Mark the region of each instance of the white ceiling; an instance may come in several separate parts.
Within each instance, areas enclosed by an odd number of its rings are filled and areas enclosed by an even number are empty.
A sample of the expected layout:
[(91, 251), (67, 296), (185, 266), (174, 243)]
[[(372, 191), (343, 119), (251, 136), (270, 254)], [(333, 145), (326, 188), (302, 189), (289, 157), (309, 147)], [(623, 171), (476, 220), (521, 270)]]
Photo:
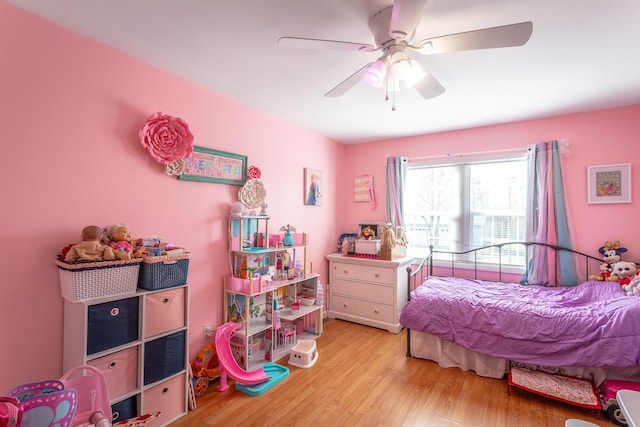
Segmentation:
[(367, 22), (377, 11), (392, 4), (390, 0), (6, 0), (11, 3), (226, 96), (344, 143), (353, 143), (466, 128), (640, 103), (640, 0), (429, 0), (413, 40), (526, 21), (533, 21), (533, 34), (526, 46), (428, 55), (414, 55), (446, 89), (446, 93), (426, 101), (413, 89), (404, 90), (396, 94), (396, 111), (392, 111), (383, 91), (361, 83), (340, 98), (326, 98), (324, 94), (366, 64), (375, 60), (381, 54), (328, 50), (295, 49), (278, 47), (278, 39), (283, 36), (325, 39), (375, 44)]

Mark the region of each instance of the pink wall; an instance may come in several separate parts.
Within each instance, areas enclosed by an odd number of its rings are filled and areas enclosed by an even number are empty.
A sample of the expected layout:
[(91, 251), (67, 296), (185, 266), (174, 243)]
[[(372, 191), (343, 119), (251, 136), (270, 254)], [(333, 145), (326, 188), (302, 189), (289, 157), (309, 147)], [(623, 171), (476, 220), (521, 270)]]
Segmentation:
[[(227, 267), (226, 242), (226, 219), (230, 203), (236, 201), (238, 187), (176, 180), (166, 175), (137, 142), (137, 131), (150, 113), (161, 111), (182, 117), (190, 124), (198, 145), (248, 155), (250, 163), (262, 168), (273, 226), (290, 223), (311, 234), (310, 259), (325, 284), (328, 270), (323, 254), (334, 250), (338, 234), (354, 230), (360, 221), (384, 220), (384, 181), (385, 157), (389, 155), (425, 156), (449, 153), (504, 149), (552, 139), (569, 139), (572, 153), (563, 162), (578, 249), (595, 253), (606, 239), (619, 239), (631, 249), (626, 259), (640, 260), (639, 240), (632, 211), (638, 202), (638, 173), (634, 174), (633, 205), (586, 205), (586, 165), (637, 162), (640, 106), (345, 147), (325, 138), (243, 106), (33, 16), (0, 0), (0, 94), (0, 118), (5, 160), (0, 172), (3, 206), (1, 265), (5, 274), (0, 289), (2, 299), (0, 340), (7, 350), (0, 353), (0, 393), (19, 383), (62, 375), (62, 305), (54, 256), (65, 244), (76, 241), (83, 225), (127, 222), (135, 235), (160, 235), (188, 248), (192, 254), (189, 273), (190, 291), (191, 355), (203, 344), (202, 325), (206, 322), (222, 323), (222, 286)], [(323, 207), (302, 206), (303, 167), (322, 169), (324, 189)], [(353, 202), (352, 182), (356, 175), (373, 174), (379, 207)]]
[[(640, 231), (635, 225), (640, 199), (639, 170), (640, 146), (637, 139), (640, 134), (640, 106), (629, 107), (486, 127), (460, 131), (398, 139), (391, 144), (384, 142), (346, 146), (346, 164), (350, 165), (346, 180), (350, 182), (359, 175), (369, 174), (374, 176), (375, 191), (380, 202), (374, 211), (365, 203), (352, 204), (349, 216), (342, 216), (341, 229), (354, 230), (358, 223), (357, 219), (369, 219), (384, 220), (385, 157), (392, 156), (420, 157), (519, 148), (526, 149), (527, 145), (543, 141), (557, 140), (569, 142), (569, 155), (563, 157), (563, 174), (576, 248), (582, 251), (599, 257), (598, 249), (606, 240), (618, 240), (629, 249), (623, 260), (640, 261)], [(632, 163), (632, 204), (587, 204), (586, 176), (587, 165)], [(352, 200), (352, 194), (343, 194), (342, 204)]]
[(2, 303), (0, 340), (5, 351), (0, 352), (0, 393), (22, 382), (59, 377), (62, 373), (62, 302), (54, 257), (66, 243), (78, 241), (82, 226), (127, 222), (135, 236), (160, 235), (190, 249), (190, 338), (192, 355), (203, 346), (203, 323), (222, 324), (222, 280), (228, 269), (226, 246), (227, 217), (231, 203), (237, 201), (238, 186), (182, 181), (166, 175), (162, 166), (153, 160), (138, 141), (137, 132), (150, 114), (159, 111), (185, 118), (196, 138), (196, 145), (248, 155), (250, 165), (260, 166), (268, 197), (272, 229), (289, 223), (310, 234), (309, 258), (326, 283), (325, 253), (334, 249), (337, 232), (335, 194), (326, 191), (322, 207), (303, 206), (303, 167), (322, 169), (325, 188), (337, 188), (334, 166), (343, 164), (344, 147), (323, 137), (252, 110), (52, 24), (0, 1), (0, 94), (0, 118), (5, 161), (0, 171), (2, 186), (2, 242), (0, 255), (3, 277), (0, 289)]

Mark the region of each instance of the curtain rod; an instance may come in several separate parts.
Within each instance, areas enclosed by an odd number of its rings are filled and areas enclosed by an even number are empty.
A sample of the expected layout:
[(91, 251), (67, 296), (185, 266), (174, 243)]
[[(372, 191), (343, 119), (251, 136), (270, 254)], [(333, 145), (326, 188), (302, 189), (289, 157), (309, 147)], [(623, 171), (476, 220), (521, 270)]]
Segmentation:
[(413, 157), (409, 157), (408, 160), (411, 161), (431, 159), (440, 158), (451, 158), (467, 156), (472, 155), (477, 155), (492, 154), (514, 152), (521, 152), (523, 153), (527, 151), (527, 148), (518, 147), (520, 148), (515, 148), (499, 150), (481, 151), (473, 152), (453, 153), (449, 153), (438, 155), (429, 156)]

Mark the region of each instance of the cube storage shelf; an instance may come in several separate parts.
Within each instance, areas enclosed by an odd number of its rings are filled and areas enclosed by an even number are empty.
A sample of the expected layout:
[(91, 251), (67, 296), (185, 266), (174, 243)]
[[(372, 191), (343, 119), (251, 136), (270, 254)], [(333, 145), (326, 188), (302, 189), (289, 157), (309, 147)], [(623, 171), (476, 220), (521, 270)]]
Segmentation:
[(253, 370), (270, 361), (276, 361), (286, 356), (299, 339), (314, 339), (322, 333), (323, 306), (318, 304), (308, 305), (298, 304), (301, 298), (306, 297), (317, 301), (319, 288), (319, 275), (307, 272), (307, 255), (308, 236), (304, 233), (293, 233), (294, 245), (282, 246), (280, 235), (269, 235), (269, 216), (230, 216), (229, 221), (229, 234), (230, 260), (233, 271), (225, 280), (224, 321), (242, 322), (243, 326), (233, 335), (231, 345), (232, 351), (239, 365), (246, 370)]
[(64, 319), (63, 372), (83, 364), (95, 366), (105, 374), (115, 422), (148, 413), (161, 412), (159, 417), (149, 422), (147, 426), (165, 426), (188, 412), (188, 338), (188, 285), (183, 285), (154, 291), (138, 289), (134, 295), (125, 297), (117, 296), (82, 302), (64, 301)]

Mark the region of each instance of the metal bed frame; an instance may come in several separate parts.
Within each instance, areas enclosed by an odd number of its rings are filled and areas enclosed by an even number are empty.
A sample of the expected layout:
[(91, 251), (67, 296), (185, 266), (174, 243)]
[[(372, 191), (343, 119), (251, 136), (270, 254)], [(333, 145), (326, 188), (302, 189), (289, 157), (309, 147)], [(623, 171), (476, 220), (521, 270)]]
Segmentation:
[[(473, 279), (478, 279), (479, 264), (477, 259), (479, 251), (487, 249), (498, 248), (498, 281), (502, 281), (503, 268), (502, 257), (502, 251), (504, 247), (509, 247), (515, 245), (525, 246), (526, 255), (530, 247), (544, 247), (551, 251), (555, 258), (554, 268), (553, 285), (559, 284), (559, 253), (566, 252), (578, 257), (578, 261), (582, 259), (584, 264), (585, 278), (589, 277), (589, 267), (590, 261), (596, 261), (598, 264), (598, 270), (603, 261), (602, 258), (598, 258), (569, 248), (546, 243), (534, 242), (506, 242), (504, 243), (494, 244), (463, 251), (449, 251), (435, 250), (431, 244), (429, 247), (429, 254), (421, 260), (417, 267), (413, 268), (411, 266), (407, 267), (408, 282), (407, 291), (407, 301), (411, 300), (411, 291), (421, 284), (426, 277), (433, 276), (434, 266), (434, 254), (446, 254), (450, 256), (450, 261), (444, 261), (438, 260), (438, 262), (449, 262), (450, 267), (442, 267), (450, 269), (450, 276), (455, 277), (455, 265), (459, 257), (464, 256), (473, 256)], [(411, 348), (410, 339), (411, 329), (407, 328), (407, 357), (411, 357)], [(466, 262), (464, 270), (469, 270), (469, 262)]]

